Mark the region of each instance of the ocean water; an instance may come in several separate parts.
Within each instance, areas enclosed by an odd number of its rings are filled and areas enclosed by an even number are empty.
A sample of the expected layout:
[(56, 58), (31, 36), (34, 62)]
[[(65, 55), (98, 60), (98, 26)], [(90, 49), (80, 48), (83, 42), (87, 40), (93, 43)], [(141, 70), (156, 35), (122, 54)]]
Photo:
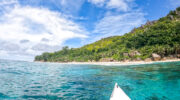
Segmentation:
[(180, 62), (162, 63), (158, 63), (145, 65), (117, 66), (111, 66), (89, 65), (72, 65), (52, 63), (25, 62), (15, 61), (0, 60), (0, 100), (109, 100), (112, 90), (116, 81), (125, 92), (132, 100), (180, 100)]

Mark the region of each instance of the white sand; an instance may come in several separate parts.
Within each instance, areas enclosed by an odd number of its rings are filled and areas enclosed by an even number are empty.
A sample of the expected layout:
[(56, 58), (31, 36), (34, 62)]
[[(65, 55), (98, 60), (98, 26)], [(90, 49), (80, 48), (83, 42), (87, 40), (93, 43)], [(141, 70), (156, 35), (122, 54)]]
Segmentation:
[(180, 61), (180, 59), (170, 59), (170, 60), (156, 61), (151, 61), (147, 62), (143, 61), (137, 61), (123, 62), (56, 62), (54, 63), (67, 64), (83, 64), (98, 65), (134, 65), (145, 64), (149, 64), (163, 62), (175, 62)]

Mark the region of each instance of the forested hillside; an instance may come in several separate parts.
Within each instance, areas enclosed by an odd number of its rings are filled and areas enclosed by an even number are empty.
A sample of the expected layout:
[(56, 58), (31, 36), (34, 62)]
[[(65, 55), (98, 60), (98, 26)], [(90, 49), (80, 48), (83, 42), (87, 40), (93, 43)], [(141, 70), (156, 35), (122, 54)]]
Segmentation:
[(145, 60), (149, 59), (156, 60), (152, 58), (155, 56), (160, 57), (160, 59), (180, 57), (180, 7), (174, 11), (170, 11), (170, 13), (166, 16), (155, 21), (149, 21), (144, 25), (138, 28), (133, 29), (131, 32), (127, 33), (122, 36), (115, 36), (102, 39), (94, 43), (86, 45), (80, 48), (71, 48), (65, 47), (61, 50), (57, 52), (51, 53), (43, 53), (42, 55), (38, 56), (35, 57), (35, 61), (39, 61), (58, 62), (70, 62), (75, 61), (79, 62), (96, 61), (113, 61), (134, 60)]

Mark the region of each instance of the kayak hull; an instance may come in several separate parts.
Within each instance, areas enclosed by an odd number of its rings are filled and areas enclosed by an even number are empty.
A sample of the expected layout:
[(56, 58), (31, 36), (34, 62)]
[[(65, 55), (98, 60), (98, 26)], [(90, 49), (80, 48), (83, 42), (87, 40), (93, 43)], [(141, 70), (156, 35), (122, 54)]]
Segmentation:
[(126, 94), (118, 85), (116, 82), (113, 90), (113, 91), (111, 95), (110, 100), (131, 100)]

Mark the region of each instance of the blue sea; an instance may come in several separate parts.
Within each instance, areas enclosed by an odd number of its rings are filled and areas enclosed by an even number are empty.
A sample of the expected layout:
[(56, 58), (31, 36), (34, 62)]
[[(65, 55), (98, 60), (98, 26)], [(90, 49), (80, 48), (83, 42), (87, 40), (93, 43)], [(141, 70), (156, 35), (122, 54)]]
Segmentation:
[(117, 82), (127, 95), (133, 100), (180, 100), (180, 62), (162, 63), (158, 63), (143, 65), (114, 66), (90, 65), (77, 65), (52, 63), (48, 63), (28, 62), (16, 61), (0, 60), (0, 100), (109, 100), (115, 83)]

